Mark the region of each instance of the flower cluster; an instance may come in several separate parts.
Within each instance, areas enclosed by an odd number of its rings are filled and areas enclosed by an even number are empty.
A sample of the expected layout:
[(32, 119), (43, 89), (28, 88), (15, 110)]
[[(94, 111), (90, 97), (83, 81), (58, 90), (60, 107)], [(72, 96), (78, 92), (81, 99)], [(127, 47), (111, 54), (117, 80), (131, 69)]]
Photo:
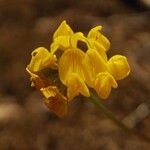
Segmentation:
[[(89, 31), (87, 37), (81, 32), (74, 32), (68, 24), (64, 20), (55, 32), (53, 36), (53, 41), (50, 47), (50, 51), (43, 47), (39, 47), (32, 52), (32, 56), (30, 64), (26, 68), (31, 77), (32, 85), (41, 91), (46, 98), (45, 103), (49, 108), (51, 110), (60, 117), (65, 115), (67, 112), (68, 104), (72, 99), (80, 94), (86, 97), (90, 96), (89, 88), (93, 88), (102, 99), (106, 99), (109, 95), (112, 88), (118, 88), (117, 80), (120, 80), (124, 78), (129, 74), (130, 70), (126, 57), (121, 55), (116, 55), (108, 59), (106, 54), (110, 47), (110, 42), (101, 32), (102, 27), (100, 26), (95, 27)], [(67, 90), (66, 94), (63, 93), (59, 87), (60, 83), (65, 86)], [(59, 84), (58, 86), (54, 72), (58, 72)]]

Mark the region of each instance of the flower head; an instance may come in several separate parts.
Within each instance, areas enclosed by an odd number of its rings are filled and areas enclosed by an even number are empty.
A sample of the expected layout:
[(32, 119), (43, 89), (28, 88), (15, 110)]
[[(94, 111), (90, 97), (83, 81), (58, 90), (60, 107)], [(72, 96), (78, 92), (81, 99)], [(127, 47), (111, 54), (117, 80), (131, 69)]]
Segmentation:
[[(64, 116), (68, 110), (68, 102), (70, 101), (80, 94), (86, 97), (90, 97), (90, 92), (89, 88), (93, 88), (102, 99), (106, 99), (109, 95), (112, 88), (117, 88), (118, 85), (117, 80), (120, 80), (129, 75), (130, 69), (128, 62), (126, 57), (121, 55), (116, 55), (108, 59), (107, 52), (110, 47), (110, 42), (101, 32), (102, 27), (100, 26), (95, 27), (89, 31), (88, 35), (86, 36), (81, 32), (74, 32), (68, 24), (64, 20), (55, 32), (53, 36), (53, 41), (50, 47), (50, 51), (43, 47), (39, 47), (32, 52), (32, 57), (30, 63), (27, 68), (28, 73), (30, 74), (32, 83), (46, 98), (44, 102), (50, 110), (60, 117)], [(86, 50), (78, 46), (79, 42), (83, 42), (87, 48)], [(53, 70), (57, 71), (57, 79), (51, 78), (53, 75)], [(58, 51), (62, 51), (61, 52), (60, 56), (56, 56)], [(48, 74), (44, 73), (45, 69), (48, 70)]]

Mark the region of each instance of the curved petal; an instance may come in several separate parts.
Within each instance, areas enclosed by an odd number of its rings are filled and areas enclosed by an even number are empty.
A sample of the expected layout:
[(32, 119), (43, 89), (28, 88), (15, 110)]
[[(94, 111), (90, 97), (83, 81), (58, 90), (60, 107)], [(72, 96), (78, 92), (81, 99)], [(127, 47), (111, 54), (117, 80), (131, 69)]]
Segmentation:
[(69, 36), (73, 34), (73, 30), (71, 28), (66, 22), (67, 21), (63, 21), (55, 32), (53, 36), (53, 40), (54, 39), (60, 36)]
[(130, 67), (129, 65), (126, 57), (121, 55), (116, 55), (112, 57), (108, 62), (108, 66), (109, 72), (113, 75), (116, 80), (120, 80), (124, 78), (129, 75), (130, 71)]
[(88, 36), (88, 38), (92, 38), (96, 39), (97, 34), (102, 30), (102, 26), (97, 26), (93, 28), (89, 31), (87, 38)]
[(58, 36), (58, 37), (54, 39), (54, 41), (51, 45), (51, 52), (54, 53), (58, 50), (56, 49), (65, 50), (71, 48), (77, 48), (77, 45), (78, 41), (82, 41), (86, 43), (86, 39), (83, 34), (84, 33), (78, 32), (70, 36)]
[(41, 70), (46, 68), (47, 67), (55, 67), (56, 65), (56, 56), (49, 52), (46, 48), (42, 47), (40, 47), (36, 49), (32, 52), (31, 56), (32, 54), (32, 56), (29, 66), (28, 64), (29, 69), (33, 72), (37, 72)]
[(106, 52), (104, 46), (100, 43), (96, 41), (93, 39), (88, 39), (88, 47), (89, 49), (93, 49), (97, 50), (100, 55), (102, 56), (105, 61), (107, 61), (107, 57)]
[(116, 81), (115, 80), (112, 75), (107, 72), (102, 72), (98, 74), (95, 80), (94, 87), (94, 88), (99, 96), (104, 99), (106, 99), (109, 95), (111, 91), (111, 87), (116, 88), (118, 87), (116, 86), (118, 86)]
[(59, 67), (59, 75), (60, 79), (64, 85), (66, 85), (66, 81), (70, 74), (71, 73), (73, 72), (79, 74), (79, 75), (83, 80), (84, 78), (83, 69), (82, 71), (83, 66), (82, 62), (85, 56), (85, 55), (81, 50), (77, 49), (68, 49), (70, 50), (65, 51), (62, 55), (59, 60), (58, 69)]
[(95, 40), (101, 44), (102, 44), (106, 51), (110, 48), (110, 43), (108, 39), (102, 34), (101, 35), (100, 31), (102, 28), (102, 26), (97, 26), (95, 27), (89, 31), (88, 36), (87, 37)]
[(94, 79), (95, 81), (96, 73), (94, 67), (92, 63), (92, 61), (86, 53), (85, 59), (83, 61), (84, 66), (83, 70), (85, 79), (85, 81), (89, 87), (93, 87)]
[(83, 95), (88, 96), (89, 94), (88, 89), (85, 84), (84, 82), (85, 80), (83, 70), (83, 66), (82, 62), (85, 56), (84, 52), (78, 49), (72, 49), (65, 51), (61, 57), (59, 61), (59, 67), (58, 65), (59, 71), (59, 76), (62, 83), (68, 87), (68, 94), (69, 99), (73, 99), (72, 98), (80, 93)]
[(68, 89), (67, 90), (67, 96), (69, 100), (72, 100), (76, 95), (77, 97), (80, 93), (84, 96), (87, 97), (91, 96), (90, 95), (89, 91), (83, 79), (81, 78), (80, 77), (77, 73), (71, 73), (68, 78), (67, 81), (66, 86), (67, 84)]
[(92, 49), (89, 49), (86, 53), (86, 54), (89, 58), (91, 66), (92, 64), (93, 69), (97, 75), (100, 71), (101, 72), (106, 71), (107, 70), (107, 66), (105, 61), (101, 55), (99, 55), (99, 54), (96, 50)]
[(84, 63), (84, 69), (83, 67), (84, 72), (85, 80), (88, 85), (88, 86), (93, 87), (94, 85), (94, 81), (96, 77), (97, 74), (101, 72), (107, 71), (107, 65), (105, 61), (101, 55), (94, 49), (89, 49), (86, 53), (83, 63)]
[(52, 53), (55, 53), (58, 49), (63, 50), (65, 50), (69, 48), (70, 46), (71, 48), (70, 43), (70, 37), (68, 36), (58, 36), (58, 37), (53, 40), (55, 41), (51, 44), (51, 48), (50, 48)]

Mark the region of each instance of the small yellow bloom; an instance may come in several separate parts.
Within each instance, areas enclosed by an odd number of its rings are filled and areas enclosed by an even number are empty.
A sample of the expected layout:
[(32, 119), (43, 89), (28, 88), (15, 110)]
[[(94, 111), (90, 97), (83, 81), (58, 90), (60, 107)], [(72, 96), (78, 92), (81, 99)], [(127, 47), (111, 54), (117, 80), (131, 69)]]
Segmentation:
[(52, 53), (54, 53), (58, 50), (57, 49), (63, 50), (66, 49), (70, 47), (70, 38), (73, 34), (74, 36), (74, 33), (70, 26), (65, 22), (67, 21), (63, 21), (55, 32), (53, 36), (53, 42), (50, 47)]
[(32, 52), (31, 56), (32, 54), (32, 57), (29, 65), (28, 66), (29, 70), (33, 72), (37, 72), (43, 69), (48, 68), (56, 68), (57, 64), (56, 66), (56, 56), (49, 52), (46, 48), (42, 47), (40, 47), (36, 49)]
[(31, 82), (32, 82), (31, 86), (33, 86), (40, 90), (42, 94), (46, 97), (46, 100), (44, 102), (48, 108), (60, 117), (64, 116), (67, 112), (68, 108), (67, 99), (61, 94), (56, 86), (51, 85), (51, 84), (50, 80), (46, 77), (42, 73), (43, 70), (48, 67), (49, 69), (54, 68), (58, 65), (56, 63), (56, 59), (55, 55), (51, 54), (48, 50), (42, 47), (40, 47), (33, 51), (32, 54), (31, 62), (30, 63), (26, 69), (29, 74), (30, 74), (31, 78)]
[(86, 53), (86, 56), (84, 60), (84, 66), (85, 64), (84, 70), (85, 76), (85, 80), (89, 87), (94, 88), (99, 96), (104, 99), (105, 99), (109, 96), (112, 87), (115, 88), (117, 87), (117, 84), (113, 76), (109, 73), (108, 72), (108, 67), (107, 63), (104, 59), (97, 51), (93, 49), (89, 49)]
[(74, 33), (70, 26), (65, 22), (67, 21), (63, 21), (54, 34), (53, 38), (53, 42), (50, 47), (52, 53), (54, 53), (58, 50), (62, 50), (64, 51), (68, 49), (75, 48), (77, 48), (77, 45), (78, 41), (82, 41), (86, 42), (86, 38), (84, 36), (82, 32), (80, 32)]
[[(32, 57), (30, 63), (27, 67), (27, 72), (30, 74), (32, 83), (46, 98), (44, 102), (50, 110), (60, 117), (64, 116), (68, 110), (68, 102), (80, 94), (86, 97), (90, 96), (89, 88), (87, 87), (93, 88), (102, 99), (106, 99), (109, 95), (112, 88), (117, 88), (118, 85), (116, 81), (125, 78), (130, 72), (130, 68), (127, 60), (125, 56), (120, 55), (116, 55), (108, 59), (106, 53), (110, 47), (110, 42), (101, 32), (102, 27), (100, 26), (95, 27), (89, 31), (87, 37), (81, 32), (74, 32), (68, 24), (64, 20), (55, 32), (53, 36), (53, 41), (50, 47), (50, 53), (46, 48), (42, 47), (35, 49), (32, 53)], [(66, 89), (61, 89), (57, 87), (63, 87), (65, 85), (67, 89), (66, 98), (60, 91), (65, 91)], [(52, 79), (55, 78), (54, 72), (58, 74), (59, 79)], [(60, 55), (59, 57), (59, 53), (55, 53), (61, 51)], [(48, 74), (44, 72), (48, 70)]]
[(76, 96), (80, 94), (81, 94), (88, 97), (89, 95), (90, 97), (89, 91), (85, 83), (85, 79), (84, 75), (82, 62), (85, 56), (84, 52), (78, 49), (72, 49), (65, 51), (62, 55), (59, 61), (59, 65), (58, 67), (59, 71), (59, 75), (60, 79), (64, 85), (66, 85), (68, 89), (67, 90), (67, 95), (69, 100), (71, 100)]
[(84, 68), (85, 80), (89, 87), (91, 87), (95, 89), (98, 94), (101, 98), (106, 99), (109, 95), (111, 91), (111, 87), (116, 88), (117, 86), (117, 82), (114, 80), (119, 80), (124, 78), (129, 74), (130, 70), (126, 57), (120, 55), (116, 55), (112, 57), (109, 61), (106, 61), (104, 57), (97, 52), (97, 51), (93, 49), (89, 49), (86, 53), (86, 58), (85, 56), (84, 63), (85, 67)]

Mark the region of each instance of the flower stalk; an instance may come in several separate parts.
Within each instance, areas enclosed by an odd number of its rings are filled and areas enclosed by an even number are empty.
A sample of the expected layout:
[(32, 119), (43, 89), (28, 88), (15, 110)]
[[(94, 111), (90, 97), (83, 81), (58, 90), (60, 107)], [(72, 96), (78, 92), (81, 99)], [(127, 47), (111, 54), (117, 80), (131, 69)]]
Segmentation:
[(96, 108), (100, 111), (106, 116), (116, 125), (124, 131), (129, 134), (135, 135), (136, 136), (140, 138), (144, 141), (150, 143), (150, 137), (146, 136), (148, 135), (143, 134), (135, 129), (130, 128), (128, 127), (121, 121), (115, 117), (115, 115), (104, 106), (99, 99), (100, 98), (96, 96), (96, 94), (91, 92), (91, 95), (88, 99), (90, 102), (94, 104)]

